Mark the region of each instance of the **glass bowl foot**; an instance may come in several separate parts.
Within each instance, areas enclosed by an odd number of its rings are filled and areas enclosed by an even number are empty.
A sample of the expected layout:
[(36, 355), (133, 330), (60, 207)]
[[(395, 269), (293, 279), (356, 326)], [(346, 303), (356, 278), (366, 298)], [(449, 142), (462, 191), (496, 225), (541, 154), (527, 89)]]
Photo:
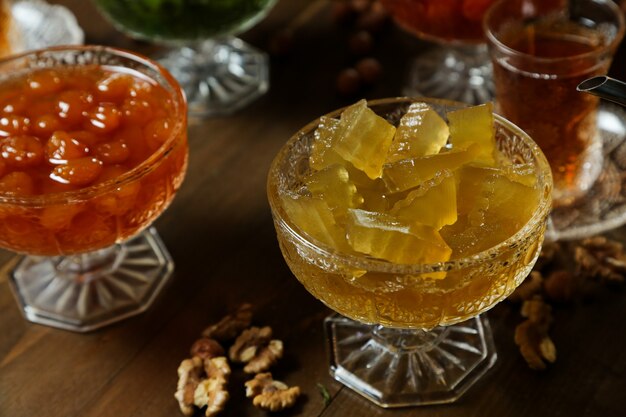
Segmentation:
[(395, 329), (362, 324), (338, 315), (332, 315), (325, 320), (326, 333), (330, 344), (331, 375), (337, 380), (376, 404), (385, 408), (423, 405), (454, 402), (486, 372), (495, 363), (497, 356), (489, 324), (487, 318), (480, 316), (452, 326), (438, 327), (430, 331)]
[(491, 62), (485, 45), (478, 46), (452, 47), (441, 47), (435, 48), (417, 57), (413, 62), (408, 82), (403, 92), (407, 96), (420, 96), (440, 98), (464, 102), (470, 104), (481, 104), (494, 100), (494, 87)]
[(173, 271), (173, 261), (155, 230), (151, 228), (126, 242), (97, 251), (73, 256), (46, 257), (26, 256), (19, 260), (9, 277), (10, 284), (26, 318), (32, 322), (62, 329), (80, 332), (91, 331), (145, 311), (151, 304)]
[(159, 60), (172, 74), (178, 81), (184, 90), (188, 101), (189, 116), (194, 117), (200, 117), (230, 114), (243, 107), (264, 94), (269, 89), (269, 67), (267, 55), (237, 38), (205, 41), (193, 47), (189, 46), (173, 50)]

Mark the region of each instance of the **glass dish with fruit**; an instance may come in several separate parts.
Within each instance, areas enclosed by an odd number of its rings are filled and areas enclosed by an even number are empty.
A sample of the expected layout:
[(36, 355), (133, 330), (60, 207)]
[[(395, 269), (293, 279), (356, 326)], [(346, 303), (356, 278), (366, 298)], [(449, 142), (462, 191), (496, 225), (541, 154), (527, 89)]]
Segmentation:
[(173, 262), (154, 229), (145, 230), (170, 203), (182, 182), (187, 164), (186, 105), (182, 91), (171, 75), (155, 63), (133, 53), (105, 47), (77, 47), (53, 47), (0, 61), (0, 247), (22, 254), (10, 275), (10, 282), (27, 318), (36, 322), (77, 331), (91, 330), (140, 312), (148, 307), (172, 272)]
[(550, 209), (552, 182), (550, 168), (542, 152), (526, 133), (493, 112), (491, 104), (471, 107), (447, 101), (400, 98), (358, 103), (322, 117), (301, 129), (284, 145), (272, 163), (268, 177), (267, 191), (280, 247), (288, 266), (308, 291), (339, 314), (326, 320), (332, 376), (380, 406), (388, 407), (453, 402), (494, 364), (496, 355), (488, 322), (483, 313), (510, 294), (528, 275), (539, 254)]

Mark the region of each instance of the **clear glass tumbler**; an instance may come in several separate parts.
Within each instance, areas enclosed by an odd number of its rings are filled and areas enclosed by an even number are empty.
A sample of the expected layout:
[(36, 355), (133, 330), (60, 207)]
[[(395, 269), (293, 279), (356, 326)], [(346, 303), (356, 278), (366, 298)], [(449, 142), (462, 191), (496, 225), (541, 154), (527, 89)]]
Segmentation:
[(529, 133), (546, 155), (551, 165), (554, 179), (554, 206), (567, 206), (585, 195), (597, 179), (603, 167), (603, 140), (598, 124), (599, 98), (576, 91), (576, 86), (585, 79), (607, 73), (616, 49), (624, 35), (625, 26), (623, 14), (612, 0), (579, 0), (568, 5), (548, 5), (542, 0), (504, 0), (493, 5), (485, 15), (484, 24), (493, 62), (497, 109), (502, 115)]

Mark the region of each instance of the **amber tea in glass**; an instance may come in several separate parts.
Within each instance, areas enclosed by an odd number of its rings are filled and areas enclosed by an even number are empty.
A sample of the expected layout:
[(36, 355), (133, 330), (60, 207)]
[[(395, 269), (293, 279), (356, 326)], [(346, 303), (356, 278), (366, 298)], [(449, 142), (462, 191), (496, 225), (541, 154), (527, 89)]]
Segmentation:
[(602, 144), (597, 132), (597, 112), (600, 99), (576, 92), (576, 87), (582, 80), (608, 72), (614, 50), (624, 34), (624, 19), (616, 6), (609, 0), (582, 0), (575, 10), (562, 6), (548, 8), (542, 0), (506, 1), (497, 2), (486, 14), (484, 23), (493, 62), (497, 105), (500, 113), (529, 133), (540, 146), (551, 164), (554, 180), (554, 197), (556, 205), (567, 205), (586, 193), (599, 175), (602, 164)]

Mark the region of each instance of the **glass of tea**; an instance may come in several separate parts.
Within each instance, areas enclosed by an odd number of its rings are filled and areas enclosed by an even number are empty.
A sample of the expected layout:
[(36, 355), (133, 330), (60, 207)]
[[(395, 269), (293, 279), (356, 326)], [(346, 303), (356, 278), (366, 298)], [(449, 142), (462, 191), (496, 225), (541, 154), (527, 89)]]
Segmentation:
[(156, 231), (148, 227), (169, 205), (183, 180), (187, 164), (187, 110), (183, 92), (173, 77), (159, 65), (134, 53), (101, 46), (68, 46), (50, 48), (11, 57), (0, 62), (0, 247), (25, 255), (14, 260), (9, 281), (26, 318), (34, 322), (75, 331), (88, 331), (144, 311), (152, 302), (171, 274), (173, 267), (172, 260)]
[(443, 98), (477, 104), (489, 101), (493, 96), (493, 85), (490, 62), (485, 43), (481, 22), (484, 12), (495, 0), (381, 0), (400, 26), (421, 39), (435, 43), (438, 47), (419, 55), (413, 62), (408, 83), (405, 89), (406, 95), (417, 95)]
[(543, 0), (506, 0), (494, 4), (485, 15), (484, 25), (493, 62), (497, 106), (500, 113), (529, 133), (545, 153), (551, 165), (554, 179), (554, 206), (568, 206), (584, 196), (598, 178), (603, 166), (603, 142), (598, 126), (599, 98), (576, 92), (576, 86), (585, 79), (607, 73), (614, 53), (624, 35), (624, 17), (616, 4), (609, 0), (580, 0), (564, 6), (546, 4)]
[(333, 377), (381, 407), (394, 407), (453, 402), (458, 398), (494, 364), (496, 354), (488, 321), (483, 313), (510, 294), (528, 275), (540, 252), (551, 203), (551, 170), (541, 150), (524, 131), (493, 112), (490, 104), (468, 108), (457, 102), (417, 98), (392, 98), (358, 103), (312, 121), (288, 140), (271, 164), (266, 188), (280, 248), (291, 271), (310, 293), (338, 313), (325, 321)]
[(265, 93), (269, 87), (269, 75), (267, 55), (233, 36), (250, 28), (266, 15), (277, 0), (211, 0), (207, 1), (187, 0), (94, 0), (100, 9), (116, 27), (134, 37), (167, 45), (174, 46), (160, 61), (177, 79), (185, 91), (190, 115), (198, 117), (229, 114), (243, 107)]

